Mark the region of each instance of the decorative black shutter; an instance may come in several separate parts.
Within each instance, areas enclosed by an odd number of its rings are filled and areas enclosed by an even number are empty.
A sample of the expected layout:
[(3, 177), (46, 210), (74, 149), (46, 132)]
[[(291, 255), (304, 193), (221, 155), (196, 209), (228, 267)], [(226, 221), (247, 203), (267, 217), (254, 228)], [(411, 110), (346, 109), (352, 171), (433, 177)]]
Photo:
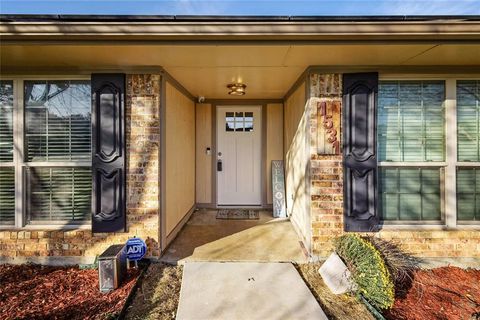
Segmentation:
[(376, 231), (379, 221), (379, 216), (377, 212), (377, 187), (376, 118), (378, 83), (378, 73), (356, 73), (343, 75), (343, 87), (344, 133), (343, 137), (344, 185), (344, 231), (361, 232)]
[(125, 170), (126, 166), (125, 143), (125, 74), (92, 74), (91, 80), (92, 96), (92, 177), (93, 181), (92, 196), (92, 232), (126, 232), (126, 177)]

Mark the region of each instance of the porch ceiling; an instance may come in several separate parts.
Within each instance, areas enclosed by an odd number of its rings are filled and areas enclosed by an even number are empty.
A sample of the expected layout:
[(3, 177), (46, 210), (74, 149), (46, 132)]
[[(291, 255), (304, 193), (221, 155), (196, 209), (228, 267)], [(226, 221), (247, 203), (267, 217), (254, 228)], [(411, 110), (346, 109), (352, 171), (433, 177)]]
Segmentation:
[(247, 94), (243, 97), (249, 99), (282, 98), (302, 72), (310, 65), (319, 65), (327, 67), (339, 67), (349, 70), (367, 68), (402, 70), (419, 66), (431, 66), (434, 72), (441, 72), (447, 68), (456, 68), (479, 73), (480, 59), (480, 43), (398, 43), (394, 42), (346, 44), (333, 43), (305, 44), (286, 43), (278, 44), (229, 44), (213, 43), (180, 45), (176, 44), (117, 44), (79, 43), (54, 43), (40, 42), (24, 43), (3, 43), (0, 47), (1, 73), (41, 74), (46, 73), (86, 73), (102, 70), (134, 70), (139, 67), (163, 67), (195, 96), (220, 99), (228, 98), (226, 84), (233, 81), (241, 81), (247, 84)]

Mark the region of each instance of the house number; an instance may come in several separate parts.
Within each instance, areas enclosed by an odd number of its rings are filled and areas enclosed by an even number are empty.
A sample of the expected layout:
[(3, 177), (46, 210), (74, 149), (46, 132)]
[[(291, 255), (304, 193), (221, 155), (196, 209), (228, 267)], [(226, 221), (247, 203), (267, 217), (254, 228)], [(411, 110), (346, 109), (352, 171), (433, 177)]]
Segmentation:
[(339, 118), (340, 108), (339, 101), (322, 101), (317, 103), (318, 117), (319, 123), (317, 124), (322, 126), (318, 128), (318, 133), (317, 137), (318, 139), (317, 154), (340, 154), (340, 144), (337, 136), (339, 129)]

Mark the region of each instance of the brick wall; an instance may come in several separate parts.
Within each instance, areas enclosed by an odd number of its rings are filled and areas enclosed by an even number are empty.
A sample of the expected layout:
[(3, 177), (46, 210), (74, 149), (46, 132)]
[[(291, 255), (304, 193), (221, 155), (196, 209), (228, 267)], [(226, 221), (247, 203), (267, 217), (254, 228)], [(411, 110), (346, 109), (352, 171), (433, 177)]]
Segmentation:
[(96, 256), (112, 244), (125, 242), (129, 237), (137, 236), (146, 240), (148, 247), (147, 256), (160, 256), (159, 241), (159, 148), (160, 134), (159, 130), (160, 82), (160, 75), (127, 75), (127, 84), (126, 114), (127, 164), (127, 225), (128, 233), (94, 234), (88, 229), (84, 230), (79, 229), (70, 231), (52, 230), (10, 230), (0, 231), (0, 256), (15, 257), (50, 256)]
[[(317, 129), (316, 104), (319, 99), (341, 99), (341, 74), (311, 74), (310, 79), (310, 95), (309, 99), (311, 144), (310, 152), (311, 170), (311, 210), (312, 246), (312, 255), (320, 257), (328, 256), (332, 251), (332, 238), (343, 234), (343, 176), (342, 155), (317, 155)], [(406, 250), (416, 255), (426, 257), (480, 257), (480, 232), (472, 230), (423, 230), (412, 227), (411, 231), (386, 229), (374, 234), (376, 236), (397, 242)]]

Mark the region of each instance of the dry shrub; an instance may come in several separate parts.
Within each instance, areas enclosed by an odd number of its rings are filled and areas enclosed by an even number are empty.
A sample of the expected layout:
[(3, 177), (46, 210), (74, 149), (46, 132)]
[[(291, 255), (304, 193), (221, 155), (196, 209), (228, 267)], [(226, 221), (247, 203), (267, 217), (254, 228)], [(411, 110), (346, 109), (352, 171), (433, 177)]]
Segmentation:
[(385, 263), (380, 252), (374, 247), (370, 241), (356, 234), (347, 234), (334, 240), (335, 246), (335, 250), (346, 264), (351, 273), (352, 279), (357, 287), (356, 293), (359, 298), (362, 296), (377, 309), (388, 309), (393, 305), (395, 296), (394, 291), (394, 284), (388, 268)]

